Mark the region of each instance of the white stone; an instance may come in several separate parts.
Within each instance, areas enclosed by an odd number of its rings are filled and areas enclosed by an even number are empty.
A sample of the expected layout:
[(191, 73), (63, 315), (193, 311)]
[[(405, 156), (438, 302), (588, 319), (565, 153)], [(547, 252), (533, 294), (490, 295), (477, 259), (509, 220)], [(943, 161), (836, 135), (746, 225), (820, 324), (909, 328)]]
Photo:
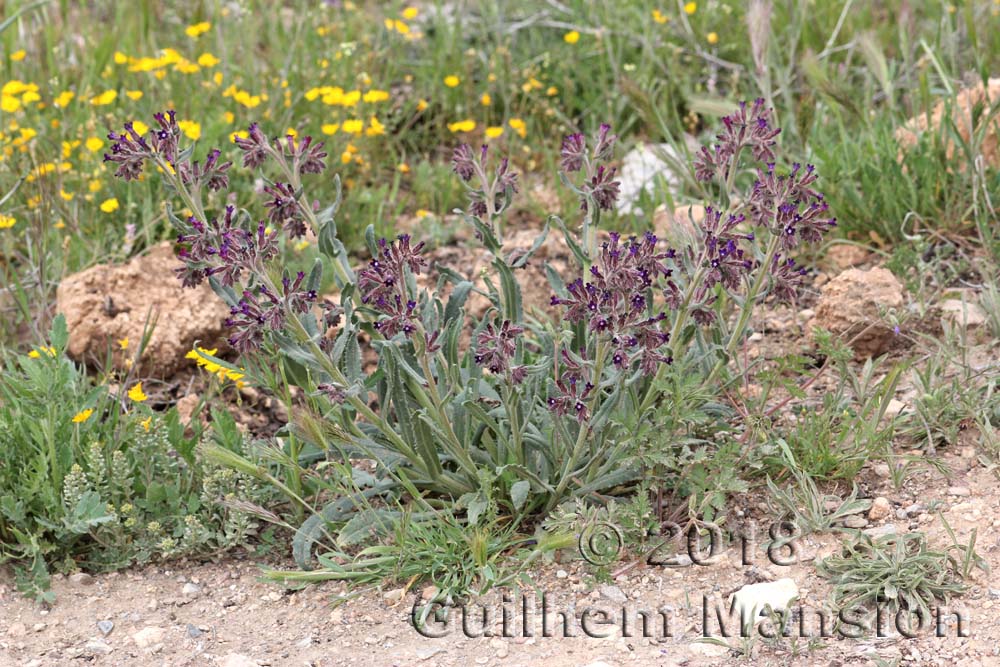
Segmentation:
[(165, 629), (154, 626), (148, 626), (137, 632), (132, 635), (132, 639), (139, 648), (148, 648), (161, 643), (165, 635)]
[(633, 213), (643, 191), (652, 194), (658, 177), (662, 177), (671, 192), (675, 192), (681, 184), (681, 179), (675, 172), (671, 162), (677, 163), (685, 161), (672, 146), (665, 144), (643, 144), (637, 146), (627, 153), (623, 160), (619, 177), (620, 185), (620, 194), (617, 204), (617, 209), (620, 214), (629, 214)]
[(759, 614), (767, 606), (776, 611), (787, 608), (793, 599), (798, 597), (799, 591), (795, 581), (790, 578), (783, 578), (775, 581), (748, 585), (743, 587), (731, 596), (730, 600), (740, 614), (741, 619), (753, 619), (755, 624)]

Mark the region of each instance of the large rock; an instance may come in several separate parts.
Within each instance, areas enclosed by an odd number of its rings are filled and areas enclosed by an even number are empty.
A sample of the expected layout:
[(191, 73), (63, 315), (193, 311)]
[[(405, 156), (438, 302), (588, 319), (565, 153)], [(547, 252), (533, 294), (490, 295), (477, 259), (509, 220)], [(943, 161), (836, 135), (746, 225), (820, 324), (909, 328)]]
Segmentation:
[[(229, 310), (206, 283), (194, 289), (184, 288), (173, 272), (180, 262), (174, 256), (171, 243), (166, 242), (152, 248), (148, 253), (121, 265), (97, 265), (64, 279), (57, 290), (57, 309), (65, 315), (70, 333), (68, 354), (75, 359), (86, 362), (103, 360), (108, 350), (112, 350), (115, 364), (121, 366), (132, 358), (141, 340), (147, 316), (158, 316), (155, 328), (140, 362), (143, 372), (165, 377), (190, 362), (184, 359), (196, 342), (206, 348), (225, 347), (224, 322)], [(128, 348), (122, 351), (119, 341), (128, 338)]]
[(904, 302), (902, 285), (890, 271), (879, 267), (868, 270), (852, 269), (843, 272), (824, 285), (809, 328), (819, 327), (830, 331), (851, 345), (857, 359), (864, 359), (882, 354), (888, 350), (895, 333), (881, 315), (889, 309), (902, 307)]
[(683, 169), (687, 162), (683, 156), (669, 144), (639, 144), (624, 156), (619, 176), (620, 193), (616, 207), (618, 212), (625, 215), (633, 213), (642, 193), (653, 194), (658, 179), (662, 178), (671, 192), (676, 192), (682, 183), (682, 177), (678, 175), (677, 170)]
[[(989, 115), (990, 106), (1000, 102), (1000, 78), (990, 78), (986, 87), (981, 83), (960, 91), (950, 105), (944, 100), (938, 101), (930, 115), (924, 114), (912, 118), (902, 127), (897, 130), (895, 135), (903, 152), (908, 151), (917, 144), (922, 134), (928, 131), (941, 132), (945, 114), (950, 109), (950, 121), (954, 124), (963, 143), (973, 145), (972, 138), (981, 134), (982, 138), (977, 150), (989, 167), (1000, 168), (1000, 114)], [(960, 171), (965, 169), (967, 159), (955, 143), (949, 130), (944, 128), (946, 138), (945, 149), (949, 161), (959, 151), (958, 157), (954, 160)]]

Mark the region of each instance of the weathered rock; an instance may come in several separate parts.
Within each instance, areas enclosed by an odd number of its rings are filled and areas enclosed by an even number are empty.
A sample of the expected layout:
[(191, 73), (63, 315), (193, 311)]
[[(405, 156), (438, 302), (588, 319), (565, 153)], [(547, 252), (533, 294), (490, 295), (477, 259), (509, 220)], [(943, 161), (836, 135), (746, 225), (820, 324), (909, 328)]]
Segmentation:
[[(133, 356), (142, 336), (147, 317), (157, 317), (156, 325), (140, 363), (145, 372), (165, 376), (186, 364), (185, 355), (197, 343), (204, 347), (225, 347), (224, 323), (229, 309), (206, 283), (194, 289), (183, 288), (173, 271), (179, 264), (168, 241), (152, 248), (148, 253), (121, 265), (97, 265), (63, 279), (57, 291), (57, 309), (65, 315), (70, 333), (68, 352), (72, 358), (83, 361), (103, 359), (110, 348), (116, 365), (123, 365)], [(128, 338), (128, 349), (122, 350), (119, 341)]]
[(884, 497), (877, 497), (874, 500), (868, 514), (868, 519), (871, 521), (880, 521), (888, 517), (891, 512), (891, 505), (888, 499)]
[(616, 603), (623, 603), (627, 601), (627, 597), (620, 587), (612, 585), (603, 585), (599, 588), (600, 597)]
[(661, 178), (672, 192), (677, 190), (681, 184), (681, 178), (675, 171), (685, 163), (685, 159), (669, 144), (640, 144), (627, 153), (623, 159), (620, 173), (618, 179), (620, 183), (620, 193), (616, 206), (620, 214), (632, 214), (643, 192), (653, 194), (657, 180)]
[[(1000, 115), (989, 113), (990, 106), (1000, 101), (1000, 78), (990, 78), (985, 86), (981, 83), (959, 92), (950, 106), (951, 117), (949, 122), (944, 120), (945, 113), (949, 111), (948, 101), (942, 100), (936, 104), (930, 115), (924, 114), (912, 118), (902, 127), (897, 130), (895, 136), (901, 147), (900, 159), (919, 142), (921, 135), (928, 131), (937, 132), (944, 122), (954, 123), (963, 145), (977, 146), (987, 166), (1000, 167)], [(957, 164), (958, 171), (964, 171), (968, 161), (950, 134), (945, 132), (946, 141), (945, 149), (949, 164)], [(981, 141), (970, 141), (974, 136), (982, 137)]]
[(838, 244), (830, 247), (823, 258), (823, 264), (831, 267), (837, 271), (842, 271), (854, 267), (863, 263), (868, 260), (870, 253), (868, 249), (852, 244)]
[(938, 307), (942, 314), (942, 321), (951, 323), (968, 329), (972, 329), (983, 325), (988, 320), (985, 312), (978, 304), (960, 300), (961, 299), (948, 299), (938, 304)]
[(775, 611), (787, 608), (791, 601), (799, 596), (799, 591), (795, 581), (789, 578), (783, 578), (775, 581), (746, 585), (734, 593), (731, 599), (740, 613), (741, 619), (756, 620), (759, 614), (768, 606)]
[(845, 271), (824, 285), (816, 309), (816, 316), (811, 320), (809, 328), (818, 327), (828, 330), (850, 344), (858, 360), (880, 355), (888, 350), (895, 332), (882, 318), (882, 313), (890, 309), (903, 307), (904, 302), (902, 285), (890, 271), (879, 267), (868, 270), (852, 269)]
[(222, 657), (219, 663), (219, 667), (259, 667), (259, 663), (243, 655), (234, 653), (230, 653)]
[(97, 626), (102, 635), (106, 636), (110, 634), (114, 628), (114, 623), (110, 620), (102, 620), (97, 622)]
[(82, 572), (78, 572), (70, 575), (69, 578), (70, 583), (76, 586), (88, 586), (93, 584), (93, 578), (90, 574)]
[(155, 626), (148, 626), (133, 634), (132, 638), (135, 644), (140, 648), (150, 648), (162, 642), (165, 636), (165, 629)]

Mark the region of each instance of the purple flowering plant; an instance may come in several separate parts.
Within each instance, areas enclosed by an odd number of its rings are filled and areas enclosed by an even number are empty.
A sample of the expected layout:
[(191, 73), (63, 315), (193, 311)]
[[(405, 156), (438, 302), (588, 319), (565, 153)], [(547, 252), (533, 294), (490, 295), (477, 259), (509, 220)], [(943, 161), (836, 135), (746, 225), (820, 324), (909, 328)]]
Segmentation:
[[(436, 267), (440, 279), (428, 289), (424, 244), (406, 236), (377, 240), (371, 226), (365, 234), (370, 260), (355, 273), (333, 222), (340, 198), (325, 209), (305, 196), (304, 177), (324, 177), (326, 151), (309, 137), (270, 138), (256, 123), (236, 142), (245, 168), (267, 173), (257, 214), (233, 204), (209, 207), (213, 193), (227, 191), (232, 164), (211, 150), (203, 162), (194, 161), (194, 148), (182, 148), (173, 111), (156, 115), (157, 128), (141, 137), (130, 124), (108, 136), (114, 143), (105, 159), (118, 165), (117, 175), (131, 181), (151, 164), (191, 215), (180, 217), (167, 208), (177, 233), (178, 279), (191, 286), (207, 281), (230, 306), (230, 344), (252, 368), (275, 369), (306, 390), (307, 404), (293, 415), (292, 434), (329, 456), (375, 459), (386, 488), (430, 507), (424, 497), (446, 498), (474, 524), (485, 508), (498, 506), (516, 520), (550, 511), (568, 499), (609, 492), (635, 482), (642, 473), (631, 452), (630, 425), (661, 408), (661, 382), (674, 360), (698, 356), (706, 384), (720, 383), (735, 350), (747, 336), (750, 314), (765, 297), (792, 299), (804, 272), (789, 255), (801, 244), (816, 242), (832, 225), (812, 165), (778, 168), (775, 152), (778, 133), (762, 100), (756, 100), (723, 119), (723, 132), (695, 158), (696, 177), (716, 184), (721, 202), (707, 206), (695, 244), (669, 248), (651, 233), (629, 238), (602, 230), (602, 216), (612, 212), (620, 189), (612, 162), (617, 138), (605, 124), (591, 136), (572, 134), (564, 139), (560, 153), (561, 178), (580, 200), (577, 223), (552, 216), (530, 248), (513, 248), (504, 241), (503, 217), (518, 191), (518, 179), (509, 161), (485, 147), (458, 146), (451, 165), (468, 190), (469, 207), (461, 213), (492, 256), (492, 274), (479, 285), (447, 267)], [(554, 227), (562, 233), (577, 263), (575, 276), (546, 267), (558, 316), (542, 322), (525, 317), (518, 277)], [(284, 269), (279, 240), (315, 234), (322, 254), (308, 274)], [(340, 302), (319, 298), (323, 268), (332, 267)], [(489, 302), (482, 317), (472, 318), (465, 307), (473, 292)], [(362, 363), (362, 345), (370, 345), (379, 360), (373, 369)], [(313, 531), (332, 516), (325, 512), (306, 522)], [(752, 186), (739, 193), (740, 174), (752, 176)]]

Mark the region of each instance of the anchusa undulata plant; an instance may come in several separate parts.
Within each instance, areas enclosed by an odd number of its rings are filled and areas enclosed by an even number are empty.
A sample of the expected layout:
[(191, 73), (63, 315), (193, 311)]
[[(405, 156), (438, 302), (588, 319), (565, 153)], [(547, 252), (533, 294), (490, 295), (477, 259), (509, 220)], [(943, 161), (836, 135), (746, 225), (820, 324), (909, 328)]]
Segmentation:
[[(789, 256), (801, 243), (815, 242), (832, 224), (812, 166), (776, 167), (777, 132), (760, 100), (725, 118), (717, 142), (697, 156), (697, 178), (717, 182), (721, 202), (708, 204), (695, 244), (669, 248), (651, 233), (633, 239), (600, 230), (602, 217), (613, 211), (619, 190), (613, 159), (616, 137), (606, 124), (593, 133), (566, 136), (560, 151), (561, 178), (581, 200), (576, 223), (551, 217), (530, 248), (504, 244), (503, 219), (519, 189), (511, 162), (486, 147), (456, 147), (451, 166), (467, 187), (470, 205), (462, 214), (492, 257), (493, 277), (479, 282), (444, 267), (429, 267), (422, 243), (405, 235), (377, 241), (371, 228), (366, 232), (369, 260), (355, 275), (333, 222), (338, 202), (324, 209), (304, 196), (303, 175), (324, 176), (325, 147), (309, 138), (269, 138), (256, 123), (237, 143), (244, 167), (276, 174), (264, 184), (262, 205), (256, 215), (234, 204), (208, 209), (208, 195), (227, 188), (230, 165), (213, 149), (201, 165), (177, 145), (180, 135), (171, 112), (156, 115), (159, 128), (143, 138), (128, 124), (106, 157), (127, 180), (152, 162), (192, 215), (170, 217), (178, 232), (179, 277), (189, 286), (207, 280), (230, 305), (231, 346), (244, 356), (247, 368), (276, 368), (307, 391), (308, 403), (293, 416), (292, 435), (331, 457), (375, 459), (381, 481), (370, 480), (361, 494), (407, 492), (420, 506), (464, 508), (473, 524), (486, 506), (498, 506), (517, 520), (551, 510), (567, 499), (605, 493), (634, 482), (641, 473), (630, 456), (630, 425), (659, 407), (660, 379), (674, 361), (696, 356), (705, 383), (720, 382), (736, 347), (746, 338), (751, 311), (768, 295), (792, 299), (803, 272)], [(547, 267), (556, 317), (542, 322), (524, 317), (519, 275), (554, 227), (563, 234), (575, 260), (574, 276)], [(317, 235), (322, 254), (308, 274), (283, 269), (279, 235)], [(332, 265), (340, 303), (319, 298), (323, 268)], [(326, 521), (365, 501), (338, 499), (337, 510), (307, 521), (310, 534)], [(465, 305), (472, 293), (487, 299), (484, 315), (471, 319)], [(374, 368), (362, 363), (362, 346), (370, 346), (378, 357)], [(754, 179), (747, 193), (736, 192), (741, 173)]]

